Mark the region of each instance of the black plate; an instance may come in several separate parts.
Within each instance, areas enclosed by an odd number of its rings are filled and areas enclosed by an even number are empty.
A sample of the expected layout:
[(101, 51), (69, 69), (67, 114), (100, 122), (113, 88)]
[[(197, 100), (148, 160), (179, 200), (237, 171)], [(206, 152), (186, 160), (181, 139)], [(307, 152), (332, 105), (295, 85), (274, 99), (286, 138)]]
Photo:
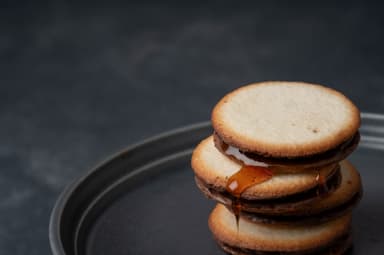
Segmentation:
[[(160, 135), (133, 146), (113, 157), (68, 187), (61, 195), (52, 213), (50, 225), (50, 242), (54, 255), (116, 254), (159, 254), (224, 254), (217, 247), (211, 236), (207, 226), (207, 218), (215, 203), (205, 198), (195, 187), (190, 161), (191, 152), (198, 142), (212, 133), (210, 123), (200, 123)], [(384, 226), (383, 222), (384, 208), (384, 170), (382, 170), (384, 141), (384, 116), (373, 114), (363, 114), (362, 139), (360, 147), (350, 158), (360, 171), (363, 179), (365, 196), (354, 214), (355, 245), (352, 254), (380, 254), (384, 247)]]

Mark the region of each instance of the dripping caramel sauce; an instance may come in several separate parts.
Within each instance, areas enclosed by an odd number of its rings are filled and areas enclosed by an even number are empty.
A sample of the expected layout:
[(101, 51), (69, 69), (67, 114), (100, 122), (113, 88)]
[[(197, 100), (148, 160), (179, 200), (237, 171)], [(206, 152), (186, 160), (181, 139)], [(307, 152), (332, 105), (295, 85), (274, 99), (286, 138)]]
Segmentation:
[(265, 167), (257, 166), (243, 165), (240, 170), (231, 176), (228, 180), (226, 186), (226, 190), (236, 198), (232, 202), (231, 207), (236, 219), (237, 231), (239, 228), (239, 218), (241, 211), (241, 204), (240, 199), (243, 192), (247, 189), (252, 186), (266, 181), (273, 177), (273, 173), (269, 169)]
[[(254, 185), (259, 184), (268, 180), (273, 177), (273, 172), (269, 169), (265, 167), (257, 166), (243, 165), (240, 170), (231, 176), (230, 177), (227, 182), (226, 187), (227, 192), (228, 192), (234, 196), (234, 199), (232, 200), (231, 207), (233, 213), (235, 217), (236, 222), (237, 230), (239, 230), (239, 220), (242, 209), (241, 200), (241, 195), (249, 188)], [(326, 196), (329, 192), (329, 188), (327, 184), (327, 178), (317, 169), (317, 174), (315, 179), (317, 183), (317, 196), (321, 197)]]
[[(239, 228), (239, 218), (242, 208), (240, 199), (243, 192), (250, 187), (268, 180), (273, 177), (273, 172), (283, 170), (284, 173), (286, 166), (271, 165), (264, 162), (260, 162), (248, 157), (236, 148), (232, 148), (227, 144), (216, 134), (214, 134), (214, 142), (216, 147), (230, 157), (242, 164), (241, 169), (230, 177), (227, 182), (226, 189), (228, 192), (234, 196), (231, 206), (236, 219), (237, 231)], [(317, 196), (324, 196), (329, 193), (329, 189), (327, 185), (327, 178), (317, 169), (316, 183), (317, 181)], [(295, 165), (302, 170), (306, 168), (311, 166), (309, 165), (300, 165), (302, 166)]]
[(329, 193), (329, 189), (327, 183), (326, 177), (323, 174), (322, 175), (318, 169), (316, 178), (317, 186), (317, 196), (324, 196), (328, 194)]

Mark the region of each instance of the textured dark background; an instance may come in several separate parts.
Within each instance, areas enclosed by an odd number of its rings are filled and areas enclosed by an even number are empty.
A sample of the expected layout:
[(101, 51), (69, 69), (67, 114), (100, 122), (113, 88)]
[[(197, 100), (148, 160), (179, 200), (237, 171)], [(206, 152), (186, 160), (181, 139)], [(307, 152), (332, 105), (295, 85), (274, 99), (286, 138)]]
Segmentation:
[(50, 212), (57, 196), (65, 186), (107, 156), (138, 140), (175, 127), (209, 119), (210, 110), (216, 101), (227, 92), (241, 85), (260, 80), (300, 80), (326, 84), (342, 91), (354, 101), (363, 111), (384, 112), (384, 58), (383, 38), (384, 17), (381, 5), (345, 2), (337, 5), (321, 1), (311, 3), (286, 1), (283, 5), (273, 1), (252, 3), (219, 1), (215, 2), (171, 3), (166, 4), (114, 2), (107, 4), (53, 1), (49, 2), (1, 3), (0, 18), (0, 254), (50, 254), (47, 231)]

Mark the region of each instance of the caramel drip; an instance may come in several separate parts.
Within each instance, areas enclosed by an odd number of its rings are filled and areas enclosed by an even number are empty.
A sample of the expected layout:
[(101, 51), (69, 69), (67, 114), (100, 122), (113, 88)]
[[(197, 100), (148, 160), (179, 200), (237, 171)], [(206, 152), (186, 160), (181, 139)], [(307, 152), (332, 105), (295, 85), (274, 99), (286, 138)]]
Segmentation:
[(273, 173), (267, 168), (259, 166), (255, 166), (243, 165), (240, 170), (231, 176), (227, 181), (226, 190), (235, 197), (232, 201), (232, 210), (236, 218), (237, 229), (239, 225), (239, 216), (241, 212), (241, 204), (240, 199), (243, 192), (248, 188), (252, 186), (266, 181), (273, 177)]
[(317, 195), (320, 196), (324, 196), (328, 194), (329, 190), (325, 176), (318, 171), (317, 174), (316, 178), (317, 184)]

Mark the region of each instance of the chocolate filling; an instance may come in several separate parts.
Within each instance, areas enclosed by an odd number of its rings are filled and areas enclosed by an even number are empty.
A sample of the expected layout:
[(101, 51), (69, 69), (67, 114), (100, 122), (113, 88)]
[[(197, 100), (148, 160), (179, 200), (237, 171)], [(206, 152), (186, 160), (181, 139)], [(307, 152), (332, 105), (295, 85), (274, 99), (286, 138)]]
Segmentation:
[[(362, 190), (358, 191), (352, 198), (348, 200), (344, 203), (336, 207), (328, 209), (316, 214), (302, 215), (269, 215), (257, 213), (251, 213), (243, 211), (240, 213), (242, 218), (253, 222), (258, 222), (270, 224), (296, 224), (300, 221), (300, 224), (315, 223), (313, 222), (319, 223), (328, 221), (328, 220), (336, 218), (352, 210), (362, 197)], [(228, 205), (227, 207), (229, 210), (230, 208)]]
[(228, 155), (227, 151), (229, 147), (236, 149), (243, 155), (251, 160), (259, 162), (262, 164), (273, 166), (279, 166), (283, 167), (290, 166), (296, 166), (302, 168), (313, 168), (327, 165), (339, 162), (348, 156), (357, 146), (359, 142), (360, 138), (359, 132), (356, 132), (353, 137), (341, 144), (332, 149), (325, 152), (313, 155), (300, 157), (274, 157), (266, 155), (261, 153), (248, 151), (237, 148), (232, 146), (228, 143), (221, 137), (215, 132), (214, 132), (213, 136), (215, 145), (217, 149), (228, 156), (232, 159), (238, 162), (244, 163), (244, 161), (238, 158), (233, 155)]
[(340, 254), (342, 254), (348, 250), (351, 246), (352, 238), (349, 230), (348, 232), (326, 245), (317, 247), (312, 249), (305, 250), (299, 251), (268, 251), (254, 250), (246, 248), (237, 247), (223, 242), (217, 241), (220, 247), (225, 251), (231, 254), (264, 255), (310, 255), (308, 254), (315, 255)]
[[(276, 198), (268, 199), (250, 199), (241, 197), (239, 203), (242, 207), (242, 210), (247, 211), (253, 212), (253, 208), (257, 211), (264, 209), (268, 210), (273, 209), (284, 208), (287, 210), (294, 211), (301, 203), (310, 201), (314, 199), (319, 199), (322, 197), (318, 195), (318, 188), (320, 187), (316, 186), (312, 188), (305, 191), (290, 195)], [(227, 205), (231, 205), (232, 201), (238, 199), (226, 190), (219, 190), (218, 188), (208, 184), (204, 182), (204, 180), (196, 176), (195, 179), (198, 187), (209, 197), (213, 198), (218, 197), (225, 201)], [(340, 168), (338, 167), (328, 178), (326, 182), (327, 187), (329, 192), (333, 191), (340, 185), (341, 181), (341, 177)]]

